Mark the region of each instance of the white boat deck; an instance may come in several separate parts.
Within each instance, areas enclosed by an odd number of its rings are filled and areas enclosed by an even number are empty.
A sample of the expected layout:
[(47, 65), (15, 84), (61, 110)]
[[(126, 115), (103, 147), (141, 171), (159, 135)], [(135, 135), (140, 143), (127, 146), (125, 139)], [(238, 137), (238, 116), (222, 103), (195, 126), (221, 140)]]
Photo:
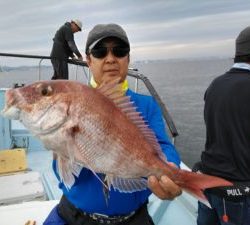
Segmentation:
[(37, 225), (42, 225), (48, 214), (52, 209), (58, 202), (57, 200), (52, 200), (48, 201), (38, 201), (26, 202), (18, 204), (13, 205), (3, 206), (0, 207), (0, 211), (1, 225), (24, 225), (29, 221), (35, 221)]

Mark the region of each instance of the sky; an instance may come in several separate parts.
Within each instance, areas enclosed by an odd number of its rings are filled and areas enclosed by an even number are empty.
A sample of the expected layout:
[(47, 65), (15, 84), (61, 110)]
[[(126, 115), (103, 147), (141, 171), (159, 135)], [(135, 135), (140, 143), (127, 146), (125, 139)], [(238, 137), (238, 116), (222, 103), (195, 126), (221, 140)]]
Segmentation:
[(193, 58), (210, 57), (233, 57), (235, 39), (241, 30), (250, 24), (250, 0), (21, 0), (0, 0), (0, 52), (39, 55), (49, 56), (53, 42), (52, 39), (57, 29), (67, 21), (77, 18), (83, 22), (83, 31), (75, 34), (75, 41), (80, 51), (84, 54), (86, 38), (89, 31), (98, 23), (119, 23), (125, 30), (129, 38), (131, 45), (131, 61), (146, 60), (151, 60)]

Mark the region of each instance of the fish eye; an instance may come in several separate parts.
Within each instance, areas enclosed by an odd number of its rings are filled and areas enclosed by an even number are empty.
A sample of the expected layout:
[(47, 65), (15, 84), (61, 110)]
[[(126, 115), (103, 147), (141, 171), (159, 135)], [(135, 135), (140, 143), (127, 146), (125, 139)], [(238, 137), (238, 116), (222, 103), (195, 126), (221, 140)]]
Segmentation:
[(42, 96), (50, 96), (52, 93), (52, 87), (50, 86), (40, 86), (39, 84), (38, 89), (39, 91)]
[(49, 89), (45, 88), (41, 90), (41, 94), (44, 96), (46, 96), (48, 94), (48, 90)]

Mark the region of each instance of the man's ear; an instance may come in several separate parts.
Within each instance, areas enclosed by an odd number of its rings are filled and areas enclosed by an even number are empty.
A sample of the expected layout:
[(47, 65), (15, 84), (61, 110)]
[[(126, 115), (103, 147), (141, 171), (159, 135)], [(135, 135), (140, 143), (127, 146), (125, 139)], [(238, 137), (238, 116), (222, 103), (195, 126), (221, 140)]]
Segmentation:
[(86, 61), (88, 66), (90, 67), (91, 60), (90, 55), (86, 55)]

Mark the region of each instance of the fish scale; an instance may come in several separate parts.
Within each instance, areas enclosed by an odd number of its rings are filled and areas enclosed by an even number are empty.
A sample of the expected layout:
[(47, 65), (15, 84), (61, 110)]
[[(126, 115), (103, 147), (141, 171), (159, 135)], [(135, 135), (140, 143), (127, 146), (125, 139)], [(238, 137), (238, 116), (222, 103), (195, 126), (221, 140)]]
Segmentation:
[[(97, 167), (97, 163), (93, 166), (93, 162), (98, 162), (99, 158), (101, 159), (104, 158), (105, 151), (102, 150), (105, 149), (110, 149), (110, 146), (115, 147), (114, 145), (110, 145), (110, 142), (106, 140), (100, 141), (100, 139), (103, 139), (104, 135), (103, 135), (105, 128), (101, 126), (101, 130), (100, 127), (96, 127), (95, 124), (90, 121), (91, 117), (86, 121), (85, 119), (84, 126), (85, 130), (89, 130), (88, 131), (89, 136), (94, 137), (102, 145), (102, 148), (99, 147), (94, 145), (92, 139), (90, 138), (86, 140), (85, 140), (83, 144), (79, 143), (77, 143), (79, 147), (80, 150), (87, 160), (92, 166), (95, 171), (101, 172), (105, 171), (105, 168), (106, 164), (103, 164), (101, 169)], [(111, 152), (117, 153), (118, 151), (109, 151), (109, 153), (113, 153)], [(115, 148), (117, 149), (121, 149), (120, 145)], [(114, 156), (114, 154), (112, 155), (117, 158), (117, 154)], [(103, 138), (97, 138), (99, 137), (97, 136), (101, 137)]]

